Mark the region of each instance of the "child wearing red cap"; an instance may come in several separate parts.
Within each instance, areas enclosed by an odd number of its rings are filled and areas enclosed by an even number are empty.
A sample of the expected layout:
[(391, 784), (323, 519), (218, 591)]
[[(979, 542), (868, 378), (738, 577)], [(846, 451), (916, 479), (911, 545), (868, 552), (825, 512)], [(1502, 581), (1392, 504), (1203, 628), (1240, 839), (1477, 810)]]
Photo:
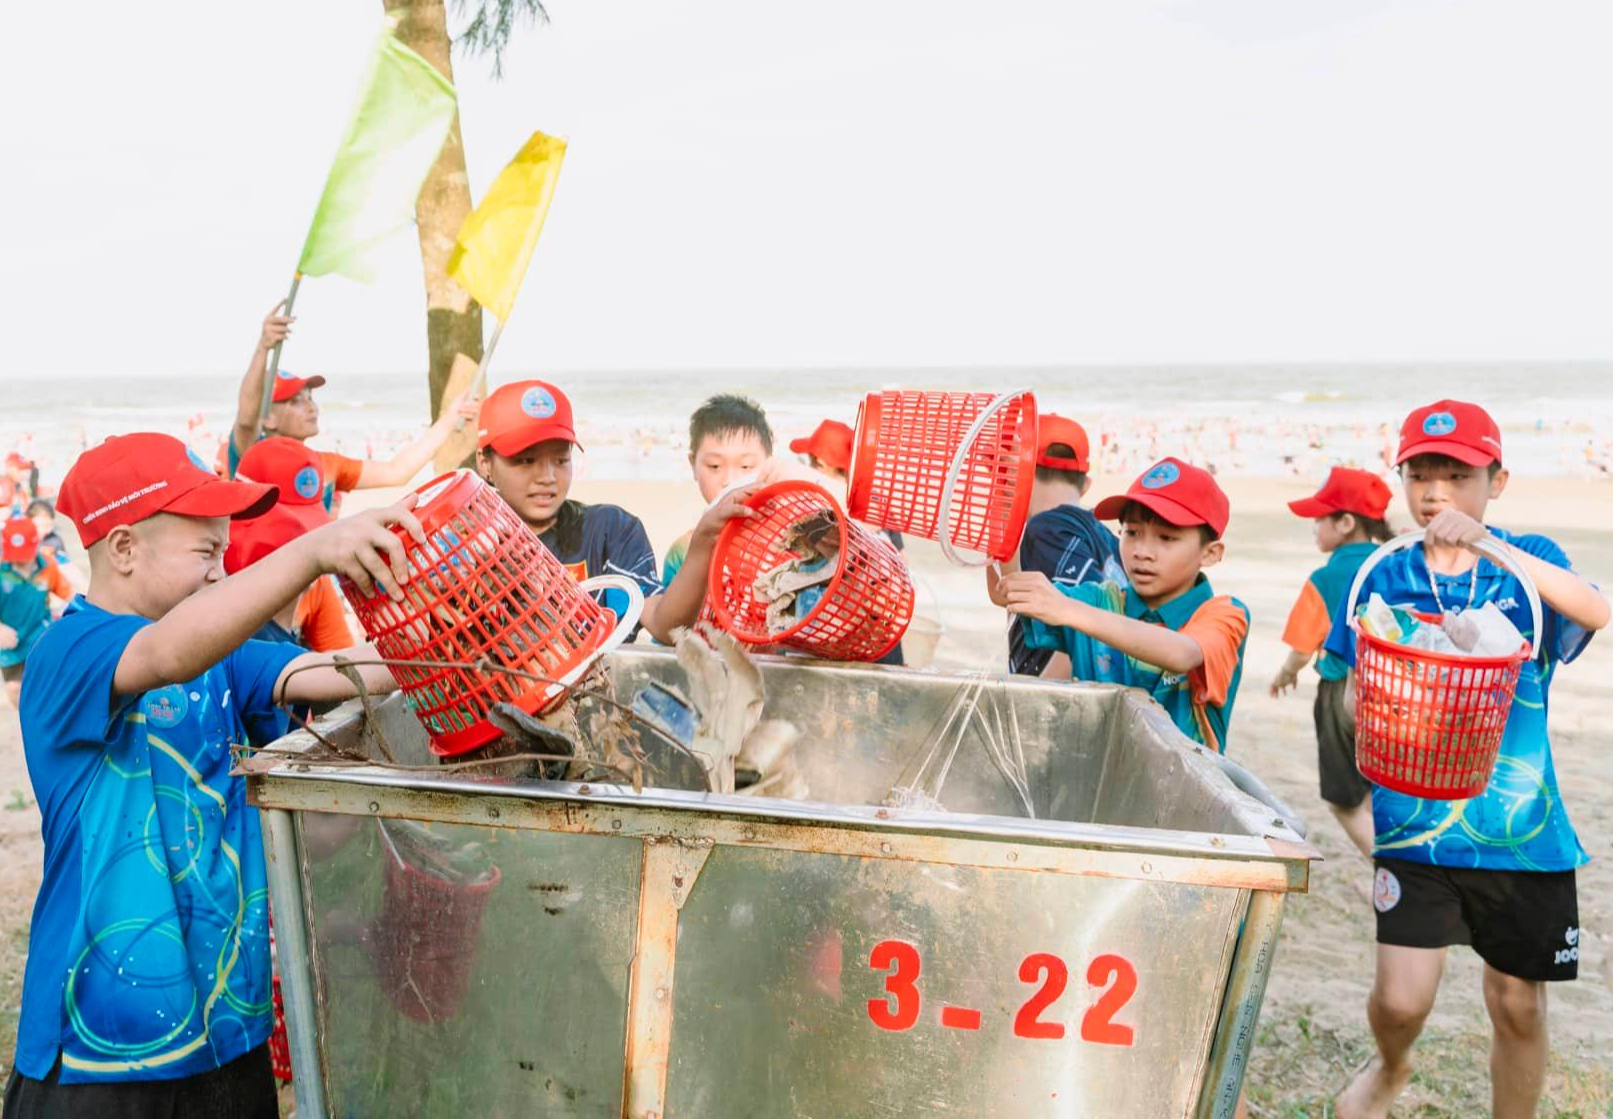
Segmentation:
[(737, 492), (707, 510), (694, 530), (684, 568), (663, 586), (657, 577), (655, 555), (641, 520), (616, 505), (588, 505), (568, 498), (573, 476), (572, 453), (577, 446), (571, 402), (557, 386), (532, 379), (501, 386), (482, 403), (478, 424), (478, 471), (579, 580), (605, 574), (623, 575), (638, 582), (646, 598), (640, 624), (658, 641), (670, 642), (673, 629), (694, 623), (704, 599), (711, 550), (723, 525), (733, 518), (753, 515), (741, 502), (746, 491)]
[[(1380, 1055), (1335, 1101), (1338, 1119), (1383, 1119), (1411, 1076), (1410, 1050), (1434, 1002), (1450, 944), (1469, 944), (1484, 961), (1483, 996), (1494, 1027), (1491, 1059), (1493, 1115), (1507, 1118), (1536, 1115), (1548, 1055), (1546, 982), (1576, 978), (1580, 936), (1575, 869), (1589, 861), (1563, 806), (1554, 771), (1547, 725), (1550, 685), (1559, 667), (1573, 660), (1609, 618), (1609, 606), (1595, 587), (1574, 573), (1563, 550), (1546, 536), (1514, 534), (1485, 524), (1486, 507), (1507, 487), (1500, 431), (1491, 417), (1475, 404), (1444, 399), (1411, 412), (1402, 426), (1398, 457), (1409, 513), (1426, 534), (1421, 545), (1390, 556), (1369, 570), (1359, 596), (1437, 614), (1495, 604), (1533, 645), (1536, 658), (1522, 666), (1494, 774), (1482, 796), (1460, 801), (1429, 800), (1374, 786), (1376, 975), (1367, 1010)], [(1476, 551), (1481, 540), (1497, 544), (1532, 578), (1542, 602), (1543, 629), (1537, 634), (1526, 592), (1516, 575)], [(1342, 610), (1335, 618), (1326, 649), (1353, 670), (1356, 648), (1350, 621)]]
[[(1018, 555), (1008, 569), (1040, 572), (1057, 586), (1110, 581), (1124, 587), (1126, 581), (1115, 535), (1080, 504), (1089, 488), (1089, 439), (1083, 427), (1074, 421), (1048, 412), (1038, 417), (1038, 449), (1029, 512)], [(1024, 621), (1016, 616), (1009, 626), (1009, 672), (1017, 674), (1041, 676), (1061, 654), (1046, 648), (1031, 649), (1026, 642)], [(1063, 677), (1069, 669), (1061, 662), (1050, 671)]]
[[(223, 558), (226, 575), (243, 570), (299, 537), (331, 522), (320, 498), (325, 488), (322, 456), (297, 441), (279, 436), (260, 440), (243, 456), (236, 476), (238, 480), (276, 486), (279, 495), (274, 506), (258, 517), (240, 520), (232, 526), (230, 543)], [(334, 579), (323, 575), (253, 634), (256, 639), (297, 644), (318, 653), (347, 649), (355, 644)]]
[[(327, 383), (323, 376), (299, 377), (283, 368), (277, 370), (269, 415), (260, 428), (258, 419), (270, 352), (289, 335), (294, 318), (280, 313), (283, 303), (276, 306), (263, 321), (260, 337), (238, 392), (238, 413), (227, 443), (227, 474), (233, 478), (245, 451), (264, 436), (281, 436), (305, 442), (319, 434), (319, 411), (311, 392)], [(333, 452), (321, 452), (325, 482), (322, 503), (332, 513), (340, 506), (337, 494), (354, 490), (405, 485), (429, 462), (462, 422), (475, 419), (480, 400), (469, 390), (448, 403), (426, 433), (387, 461), (356, 459)]]
[(790, 441), (789, 448), (794, 453), (806, 456), (809, 466), (842, 482), (846, 480), (851, 465), (854, 435), (853, 429), (843, 422), (824, 419), (810, 435)]
[(51, 597), (64, 602), (73, 598), (73, 588), (55, 562), (41, 552), (37, 528), (33, 521), (24, 517), (14, 517), (0, 527), (0, 671), (8, 698), (13, 707), (18, 707), (26, 659), (51, 621), (52, 611)]
[[(311, 532), (226, 580), (221, 565), (231, 518), (260, 514), (275, 501), (273, 487), (222, 480), (170, 435), (118, 436), (82, 454), (62, 484), (59, 509), (76, 524), (90, 558), (91, 586), (39, 640), (30, 654), (20, 711), (25, 758), (42, 819), (44, 874), (32, 917), (14, 1067), (4, 1091), (6, 1119), (79, 1115), (273, 1118), (277, 1104), (267, 1045), (272, 1026), (264, 854), (257, 812), (246, 804), (244, 779), (232, 775), (234, 745), (270, 741), (286, 728), (276, 704), (323, 702), (350, 697), (356, 690), (326, 656), (248, 638), (322, 573), (340, 572), (368, 591), (378, 582), (398, 598), (408, 573), (394, 523), (425, 539), (407, 501)], [(386, 668), (359, 669), (372, 691), (396, 687)]]
[(1350, 839), (1370, 861), (1373, 837), (1368, 784), (1356, 767), (1354, 734), (1344, 700), (1345, 664), (1322, 649), (1360, 565), (1392, 532), (1384, 519), (1391, 493), (1385, 481), (1368, 471), (1335, 466), (1316, 495), (1288, 503), (1293, 514), (1313, 521), (1317, 548), (1330, 559), (1310, 575), (1289, 615), (1282, 639), (1291, 650), (1269, 689), (1274, 698), (1297, 686), (1299, 672), (1314, 658), (1319, 681), (1313, 712), (1317, 735), (1320, 794)]
[(1219, 562), (1225, 549), (1221, 539), (1229, 519), (1228, 501), (1210, 473), (1169, 457), (1142, 474), (1124, 495), (1108, 497), (1093, 510), (1099, 519), (1121, 522), (1120, 557), (1129, 586), (1112, 582), (1056, 585), (1038, 570), (992, 577), (988, 587), (994, 601), (1026, 619), (1026, 645), (1066, 653), (1074, 679), (1124, 684), (1147, 690), (1188, 737), (1224, 753), (1249, 623), (1248, 609), (1235, 598), (1215, 595), (1202, 569)]

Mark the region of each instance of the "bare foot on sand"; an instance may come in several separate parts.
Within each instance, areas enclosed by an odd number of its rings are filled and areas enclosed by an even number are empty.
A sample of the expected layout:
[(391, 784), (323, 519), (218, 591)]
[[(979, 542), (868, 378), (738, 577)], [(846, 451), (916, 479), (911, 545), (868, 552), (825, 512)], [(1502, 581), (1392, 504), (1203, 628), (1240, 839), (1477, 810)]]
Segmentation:
[(1380, 1059), (1374, 1059), (1335, 1100), (1335, 1113), (1338, 1119), (1388, 1119), (1390, 1107), (1409, 1081), (1411, 1074), (1410, 1065), (1392, 1073), (1387, 1070)]

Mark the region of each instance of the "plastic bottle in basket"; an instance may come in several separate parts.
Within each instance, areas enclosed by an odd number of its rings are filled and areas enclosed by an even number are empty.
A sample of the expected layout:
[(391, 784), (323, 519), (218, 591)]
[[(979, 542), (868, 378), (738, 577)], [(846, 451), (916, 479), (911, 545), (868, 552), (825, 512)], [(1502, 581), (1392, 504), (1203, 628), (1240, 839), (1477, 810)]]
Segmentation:
[[(342, 588), (366, 634), (384, 658), (436, 663), (392, 666), (391, 671), (430, 736), (433, 751), (442, 756), (457, 755), (489, 743), (501, 733), (485, 719), (491, 706), (504, 701), (536, 714), (564, 697), (564, 687), (625, 634), (618, 618), (595, 602), (490, 485), (466, 470), (442, 476), (421, 488), (415, 513), (428, 538), (423, 545), (400, 528), (410, 574), (401, 603), (381, 594), (366, 597), (344, 579)], [(498, 668), (517, 670), (540, 680), (501, 672)]]

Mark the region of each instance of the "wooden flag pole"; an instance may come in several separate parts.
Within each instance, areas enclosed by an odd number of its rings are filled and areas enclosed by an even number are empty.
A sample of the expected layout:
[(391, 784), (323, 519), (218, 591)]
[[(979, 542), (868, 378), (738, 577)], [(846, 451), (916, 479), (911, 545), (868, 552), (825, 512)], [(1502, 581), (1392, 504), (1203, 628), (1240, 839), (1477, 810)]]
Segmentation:
[[(472, 385), (472, 390), (485, 397), (486, 391), (487, 370), (491, 359), (500, 338), (504, 325), (503, 320), (497, 320), (495, 328), (485, 348), (474, 379)], [(466, 421), (462, 417), (456, 424), (456, 431), (463, 431)]]
[[(266, 422), (272, 403), (273, 392), (277, 377), (283, 343), (283, 339), (274, 346), (271, 353), (262, 391), (258, 423), (260, 433)], [(292, 314), (294, 303), (303, 276), (300, 271), (295, 271), (288, 295), (284, 303), (283, 313), (289, 318)]]

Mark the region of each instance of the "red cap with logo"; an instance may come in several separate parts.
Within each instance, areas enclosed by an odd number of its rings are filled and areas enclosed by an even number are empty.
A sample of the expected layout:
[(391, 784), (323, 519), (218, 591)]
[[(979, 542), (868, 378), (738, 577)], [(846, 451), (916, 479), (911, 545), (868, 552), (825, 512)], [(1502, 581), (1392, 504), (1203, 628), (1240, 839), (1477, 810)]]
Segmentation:
[(1391, 498), (1390, 488), (1380, 477), (1368, 471), (1343, 467), (1333, 467), (1318, 492), (1309, 498), (1296, 500), (1288, 503), (1290, 510), (1300, 517), (1315, 519), (1339, 513), (1349, 513), (1377, 520), (1383, 518)]
[(323, 457), (300, 441), (284, 437), (270, 437), (255, 444), (241, 457), (236, 476), (238, 480), (275, 486), (280, 494), (276, 505), (260, 516), (242, 520), (232, 526), (229, 545), (224, 556), (224, 568), (229, 575), (256, 562), (294, 539), (332, 520), (323, 503), (324, 479)]
[(31, 519), (23, 517), (9, 519), (0, 530), (0, 561), (16, 564), (28, 564), (37, 557), (39, 549), (39, 538), (37, 528)]
[(1174, 458), (1166, 458), (1153, 466), (1136, 480), (1125, 494), (1108, 497), (1096, 505), (1093, 511), (1098, 519), (1117, 520), (1126, 504), (1133, 501), (1145, 506), (1167, 522), (1180, 527), (1207, 525), (1219, 536), (1223, 535), (1230, 518), (1229, 500), (1209, 472)]
[[(1036, 465), (1048, 468), (1085, 473), (1089, 470), (1089, 439), (1084, 429), (1078, 422), (1050, 413), (1038, 416), (1038, 456)], [(1073, 453), (1072, 457), (1054, 456), (1049, 454), (1049, 448), (1056, 444), (1062, 444), (1069, 447)]]
[(115, 436), (81, 454), (61, 484), (57, 508), (77, 526), (82, 544), (87, 548), (104, 538), (116, 526), (133, 524), (161, 512), (200, 517), (243, 517), (261, 514), (275, 502), (276, 491), (274, 486), (222, 480), (177, 438), (157, 432)]
[(1442, 400), (1413, 411), (1402, 424), (1400, 445), (1396, 460), (1398, 466), (1416, 455), (1431, 454), (1445, 455), (1472, 466), (1483, 466), (1502, 460), (1502, 447), (1499, 427), (1480, 405), (1452, 400)]
[(577, 444), (571, 402), (558, 387), (542, 381), (528, 380), (504, 385), (489, 395), (481, 405), (478, 418), (478, 448), (490, 448), (500, 455), (513, 456), (538, 443), (558, 439)]
[(326, 379), (320, 375), (303, 378), (296, 376), (286, 369), (277, 370), (272, 398), (273, 403), (283, 403), (290, 400), (305, 388), (312, 389), (318, 388), (326, 384)]
[(830, 468), (844, 471), (850, 468), (854, 435), (852, 428), (844, 423), (827, 419), (822, 421), (810, 436), (793, 440), (788, 444), (793, 453), (809, 455)]

